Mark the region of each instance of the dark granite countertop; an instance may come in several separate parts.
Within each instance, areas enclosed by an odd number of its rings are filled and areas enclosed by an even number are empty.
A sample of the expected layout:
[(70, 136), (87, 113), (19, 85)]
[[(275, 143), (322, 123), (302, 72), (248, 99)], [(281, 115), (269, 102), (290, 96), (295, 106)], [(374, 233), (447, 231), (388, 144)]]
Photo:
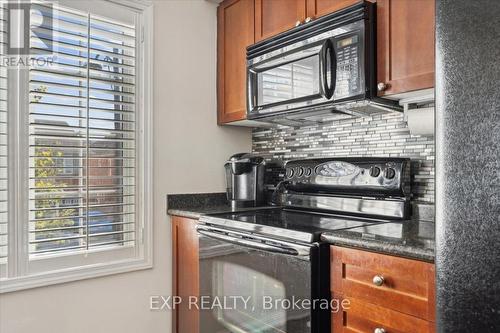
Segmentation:
[(264, 208), (275, 208), (275, 206), (257, 207), (232, 209), (227, 200), (225, 193), (204, 193), (200, 194), (179, 194), (167, 195), (167, 214), (194, 219), (199, 219), (201, 215), (209, 214), (239, 212)]
[(358, 248), (386, 254), (404, 257), (430, 262), (434, 262), (435, 254), (435, 227), (434, 222), (418, 220), (415, 219), (402, 222), (393, 222), (334, 231), (328, 232), (322, 234), (322, 240), (336, 245)]
[(205, 206), (185, 208), (171, 209), (167, 209), (167, 214), (172, 215), (184, 217), (194, 219), (199, 219), (203, 215), (207, 214), (226, 213), (237, 212), (241, 212), (258, 209), (269, 208), (269, 209), (276, 208), (276, 206), (255, 207), (247, 208), (241, 208), (233, 209), (228, 205), (221, 205), (219, 206)]
[(172, 215), (194, 219), (199, 219), (201, 215), (207, 214), (218, 213), (223, 213), (231, 209), (229, 206), (214, 206), (212, 207), (194, 207), (188, 208), (168, 209), (167, 212), (168, 215)]
[[(430, 262), (434, 262), (435, 231), (434, 222), (425, 220), (433, 215), (433, 205), (418, 205), (413, 208), (414, 219), (402, 222), (393, 222), (348, 229), (339, 230), (323, 233), (321, 237), (323, 241), (337, 245), (369, 250), (380, 253), (405, 257)], [(201, 215), (207, 214), (237, 212), (252, 210), (257, 208), (244, 208), (232, 210), (227, 200), (225, 193), (208, 193), (204, 194), (176, 194), (167, 196), (167, 214), (195, 219), (199, 219)], [(273, 205), (267, 208), (275, 208)]]

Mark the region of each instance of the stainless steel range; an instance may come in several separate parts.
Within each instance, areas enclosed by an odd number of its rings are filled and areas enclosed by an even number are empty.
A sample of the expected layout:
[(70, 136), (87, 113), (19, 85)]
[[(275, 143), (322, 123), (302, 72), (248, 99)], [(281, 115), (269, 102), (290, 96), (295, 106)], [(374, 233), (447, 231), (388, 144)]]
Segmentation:
[[(320, 242), (321, 233), (333, 230), (345, 229), (407, 219), (409, 215), (410, 172), (408, 159), (396, 158), (327, 158), (289, 161), (286, 165), (286, 177), (277, 187), (273, 198), (278, 207), (202, 216), (197, 228), (200, 238), (200, 295), (220, 301), (237, 298), (241, 300), (236, 306), (202, 309), (200, 316), (200, 332), (206, 333), (219, 332), (286, 332), (291, 333), (328, 332), (330, 328), (330, 313), (333, 303), (329, 294), (329, 245)], [(286, 306), (298, 301), (299, 306)]]

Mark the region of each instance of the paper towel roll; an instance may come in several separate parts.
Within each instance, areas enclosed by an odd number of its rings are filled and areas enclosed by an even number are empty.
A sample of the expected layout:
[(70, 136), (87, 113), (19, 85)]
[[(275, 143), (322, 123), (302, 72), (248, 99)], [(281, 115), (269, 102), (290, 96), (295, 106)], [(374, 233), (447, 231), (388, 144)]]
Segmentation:
[(405, 111), (405, 116), (407, 121), (407, 125), (412, 135), (434, 136), (434, 107), (428, 108), (412, 109)]

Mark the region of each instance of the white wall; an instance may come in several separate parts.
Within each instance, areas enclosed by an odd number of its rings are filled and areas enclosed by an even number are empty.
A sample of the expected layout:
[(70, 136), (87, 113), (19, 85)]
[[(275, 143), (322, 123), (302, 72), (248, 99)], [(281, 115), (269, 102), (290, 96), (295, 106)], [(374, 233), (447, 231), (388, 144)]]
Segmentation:
[(171, 257), (170, 222), (165, 212), (165, 198), (167, 193), (179, 193), (224, 191), (223, 162), (232, 153), (250, 150), (251, 143), (250, 130), (239, 128), (217, 127), (215, 82), (216, 70), (216, 4), (200, 0), (156, 0), (155, 5), (155, 148), (155, 174), (154, 269), (4, 294), (0, 296), (0, 333), (109, 333), (170, 332), (171, 315), (167, 312), (150, 312), (149, 295), (169, 295), (171, 291)]

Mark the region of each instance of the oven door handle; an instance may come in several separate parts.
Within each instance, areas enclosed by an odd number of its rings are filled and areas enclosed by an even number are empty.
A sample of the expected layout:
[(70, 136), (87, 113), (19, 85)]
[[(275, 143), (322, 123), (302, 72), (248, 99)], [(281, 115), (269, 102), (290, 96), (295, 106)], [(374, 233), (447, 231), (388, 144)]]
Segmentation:
[(197, 228), (197, 232), (202, 235), (218, 240), (242, 246), (261, 250), (269, 252), (289, 255), (296, 256), (304, 256), (309, 254), (309, 251), (305, 251), (306, 247), (297, 245), (297, 247), (281, 245), (272, 245), (255, 240), (249, 239), (243, 239), (238, 237), (234, 237), (229, 235), (211, 231), (202, 227), (198, 226)]

